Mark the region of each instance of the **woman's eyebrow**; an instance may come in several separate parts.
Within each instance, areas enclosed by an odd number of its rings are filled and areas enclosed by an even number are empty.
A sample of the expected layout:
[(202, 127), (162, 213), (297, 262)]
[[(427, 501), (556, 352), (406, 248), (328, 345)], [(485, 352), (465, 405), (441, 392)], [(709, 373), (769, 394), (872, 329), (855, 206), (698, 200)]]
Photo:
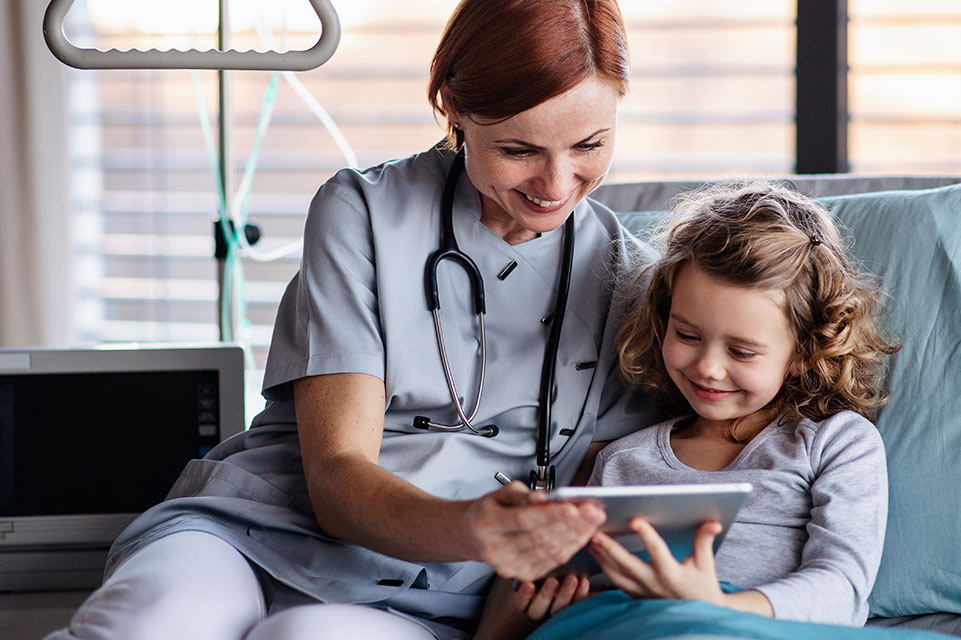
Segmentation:
[[(492, 141), (496, 144), (513, 144), (539, 150), (544, 148), (540, 146), (517, 138), (508, 138), (506, 139), (499, 139)], [(612, 127), (606, 127), (596, 131), (579, 141), (574, 143), (574, 146), (585, 143), (601, 134), (611, 131)]]

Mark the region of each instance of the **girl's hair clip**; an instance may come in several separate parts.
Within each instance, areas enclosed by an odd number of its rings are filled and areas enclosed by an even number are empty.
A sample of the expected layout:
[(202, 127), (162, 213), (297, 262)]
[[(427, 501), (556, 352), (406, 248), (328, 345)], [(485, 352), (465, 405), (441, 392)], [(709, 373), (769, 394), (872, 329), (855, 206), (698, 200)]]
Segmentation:
[(822, 240), (821, 237), (816, 234), (812, 234), (810, 237), (810, 241), (813, 246), (818, 246), (822, 244)]

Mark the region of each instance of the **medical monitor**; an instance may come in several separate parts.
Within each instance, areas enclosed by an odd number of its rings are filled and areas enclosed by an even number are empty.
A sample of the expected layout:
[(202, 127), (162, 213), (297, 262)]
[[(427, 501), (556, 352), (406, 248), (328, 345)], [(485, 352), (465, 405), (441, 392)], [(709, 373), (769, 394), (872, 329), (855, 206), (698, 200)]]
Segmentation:
[(137, 514), (162, 501), (188, 460), (201, 457), (221, 440), (244, 429), (244, 353), (237, 345), (208, 345), (131, 346), (87, 349), (0, 349), (0, 590), (68, 589), (99, 585), (107, 550), (118, 534)]

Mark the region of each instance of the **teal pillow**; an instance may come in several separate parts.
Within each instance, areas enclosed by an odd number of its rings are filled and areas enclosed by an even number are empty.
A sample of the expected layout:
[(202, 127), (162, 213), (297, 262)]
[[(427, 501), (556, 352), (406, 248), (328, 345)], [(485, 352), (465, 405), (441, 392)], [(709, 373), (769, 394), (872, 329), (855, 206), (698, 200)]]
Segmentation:
[[(869, 600), (872, 617), (892, 617), (938, 612), (961, 613), (961, 184), (929, 190), (876, 192), (820, 199), (853, 237), (853, 252), (863, 268), (879, 277), (884, 290), (891, 296), (882, 327), (901, 339), (902, 351), (889, 359), (885, 383), (892, 397), (878, 416), (877, 425), (886, 446), (890, 490), (889, 515), (883, 558), (876, 584)], [(637, 212), (618, 215), (625, 227), (645, 239), (668, 215), (664, 212)]]
[(884, 553), (878, 578), (869, 600), (871, 615), (888, 617), (938, 612), (961, 613), (961, 185), (928, 190), (881, 192), (821, 199), (854, 236), (854, 252), (865, 269), (880, 277), (884, 290), (892, 297), (883, 327), (900, 337), (903, 349), (891, 359), (885, 383), (892, 397), (880, 414), (876, 423), (885, 443), (888, 463), (890, 504)]

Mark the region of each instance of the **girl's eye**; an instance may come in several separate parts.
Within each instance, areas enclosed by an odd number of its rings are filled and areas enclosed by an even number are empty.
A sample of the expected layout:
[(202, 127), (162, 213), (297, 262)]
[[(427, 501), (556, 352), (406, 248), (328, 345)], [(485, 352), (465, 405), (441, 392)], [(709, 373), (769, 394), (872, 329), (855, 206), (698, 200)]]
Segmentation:
[(684, 333), (681, 331), (675, 329), (675, 333), (678, 339), (683, 342), (694, 342), (698, 340), (697, 336), (689, 334)]
[(747, 360), (752, 358), (756, 356), (756, 353), (731, 348), (730, 352), (736, 359), (743, 360)]
[(601, 148), (605, 145), (603, 140), (599, 140), (592, 142), (578, 144), (576, 148), (581, 151), (587, 152), (596, 150)]

